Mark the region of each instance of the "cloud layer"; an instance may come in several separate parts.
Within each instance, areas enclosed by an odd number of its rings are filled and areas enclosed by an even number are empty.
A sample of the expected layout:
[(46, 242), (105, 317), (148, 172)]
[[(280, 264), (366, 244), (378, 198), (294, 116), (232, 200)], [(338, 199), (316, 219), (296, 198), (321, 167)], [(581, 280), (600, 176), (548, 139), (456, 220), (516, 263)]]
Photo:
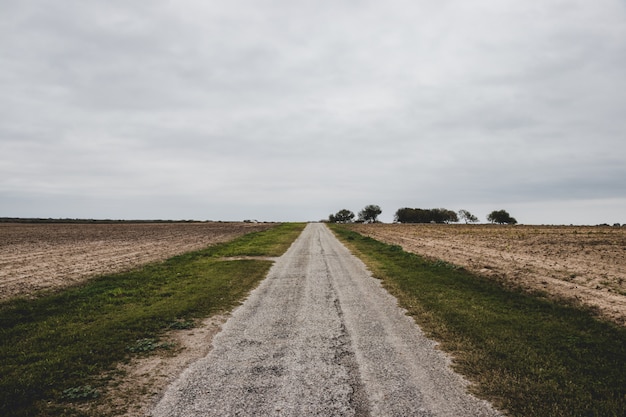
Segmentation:
[(390, 221), (399, 207), (468, 209), (483, 219), (490, 210), (506, 208), (522, 223), (573, 223), (626, 222), (626, 117), (626, 6), (619, 0), (474, 1), (317, 1), (289, 2), (284, 0), (88, 2), (75, 0), (60, 2), (4, 1), (0, 29), (0, 216), (47, 217), (303, 220), (317, 220), (344, 207), (356, 212), (370, 202), (383, 207), (383, 220)]

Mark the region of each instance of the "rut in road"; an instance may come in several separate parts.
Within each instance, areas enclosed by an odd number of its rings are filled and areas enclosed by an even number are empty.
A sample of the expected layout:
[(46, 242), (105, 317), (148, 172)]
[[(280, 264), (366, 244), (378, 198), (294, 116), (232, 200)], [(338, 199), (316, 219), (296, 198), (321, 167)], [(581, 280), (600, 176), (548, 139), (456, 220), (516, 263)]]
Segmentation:
[(212, 351), (187, 369), (168, 389), (152, 413), (152, 417), (191, 416), (494, 416), (500, 415), (489, 404), (468, 394), (466, 381), (451, 371), (446, 355), (435, 349), (435, 343), (425, 337), (419, 328), (370, 274), (362, 262), (348, 251), (323, 224), (309, 224), (287, 252), (276, 261), (266, 278), (225, 324), (222, 331), (214, 338)]

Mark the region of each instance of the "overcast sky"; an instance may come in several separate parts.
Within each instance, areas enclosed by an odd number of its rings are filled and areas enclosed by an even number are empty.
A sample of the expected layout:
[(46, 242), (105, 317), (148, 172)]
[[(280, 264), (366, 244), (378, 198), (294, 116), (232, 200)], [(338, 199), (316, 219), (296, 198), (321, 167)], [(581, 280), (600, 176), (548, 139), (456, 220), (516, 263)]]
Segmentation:
[(522, 224), (569, 224), (626, 223), (626, 2), (622, 0), (397, 0), (379, 1), (357, 0), (134, 0), (0, 0), (0, 216), (136, 219), (261, 220), (291, 221), (323, 219), (345, 207), (356, 213), (369, 203), (382, 206), (382, 221), (390, 221), (400, 207), (467, 209), (484, 221), (490, 210), (505, 209)]

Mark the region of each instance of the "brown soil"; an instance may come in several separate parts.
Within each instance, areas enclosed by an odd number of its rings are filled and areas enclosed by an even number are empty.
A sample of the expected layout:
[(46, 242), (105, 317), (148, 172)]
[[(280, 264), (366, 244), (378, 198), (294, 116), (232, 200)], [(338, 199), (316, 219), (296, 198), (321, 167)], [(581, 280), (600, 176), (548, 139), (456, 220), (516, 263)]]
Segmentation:
[(358, 232), (384, 242), (401, 246), (407, 251), (442, 260), (461, 266), (473, 272), (533, 291), (537, 290), (555, 297), (577, 302), (594, 309), (602, 316), (622, 325), (626, 325), (626, 227), (540, 226), (457, 225), (391, 224), (357, 224), (350, 227)]
[(246, 233), (271, 228), (273, 224), (251, 223), (239, 223), (200, 222), (196, 223), (124, 223), (102, 224), (74, 224), (0, 223), (0, 301), (17, 296), (29, 296), (42, 289), (55, 289), (75, 284), (97, 275), (128, 270), (140, 265), (165, 259), (175, 255), (231, 240)]

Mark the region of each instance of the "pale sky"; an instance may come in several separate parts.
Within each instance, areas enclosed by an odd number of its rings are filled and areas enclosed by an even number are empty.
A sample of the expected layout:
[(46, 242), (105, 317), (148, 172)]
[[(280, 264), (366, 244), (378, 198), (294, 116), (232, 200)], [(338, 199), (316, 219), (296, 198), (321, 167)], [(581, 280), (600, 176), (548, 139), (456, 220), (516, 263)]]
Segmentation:
[(505, 209), (522, 224), (572, 224), (626, 223), (626, 2), (622, 0), (442, 0), (334, 1), (320, 0), (133, 0), (0, 0), (0, 217), (297, 221), (323, 219), (345, 207), (356, 213), (369, 203), (382, 206), (382, 221), (390, 221), (400, 207), (467, 209), (484, 222), (489, 211)]

